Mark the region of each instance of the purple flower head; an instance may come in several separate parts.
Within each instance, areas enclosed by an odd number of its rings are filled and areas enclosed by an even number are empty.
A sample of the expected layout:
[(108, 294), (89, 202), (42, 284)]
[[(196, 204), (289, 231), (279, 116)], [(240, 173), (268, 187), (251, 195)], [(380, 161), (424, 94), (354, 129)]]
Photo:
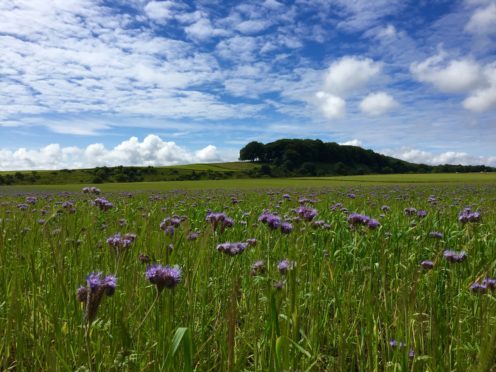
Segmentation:
[(113, 208), (113, 204), (111, 202), (104, 198), (98, 198), (94, 200), (95, 205), (101, 210), (104, 211), (106, 211), (112, 208)]
[(404, 212), (406, 216), (414, 216), (417, 212), (416, 208), (410, 207), (404, 209)]
[(87, 287), (83, 286), (80, 286), (77, 290), (77, 295), (76, 295), (79, 302), (83, 302), (85, 303), (87, 301), (88, 291)]
[(106, 296), (112, 296), (115, 292), (115, 290), (117, 285), (117, 281), (116, 277), (112, 275), (108, 275), (103, 279), (103, 283), (102, 284), (104, 288)]
[(101, 277), (102, 273), (100, 272), (91, 272), (87, 277), (87, 284), (92, 291), (96, 290), (97, 289), (102, 285), (102, 281)]
[(348, 193), (347, 196), (352, 199), (355, 199), (356, 198), (356, 194), (352, 193)]
[(427, 260), (425, 260), (420, 263), (420, 264), (423, 269), (427, 270), (431, 270), (434, 266), (434, 265), (433, 261)]
[(423, 210), (418, 210), (417, 212), (417, 216), (420, 218), (425, 218), (427, 215), (427, 211)]
[(257, 240), (254, 238), (250, 238), (245, 241), (249, 244), (247, 245), (254, 246), (257, 244)]
[(386, 213), (390, 211), (390, 207), (388, 205), (385, 205), (381, 206), (381, 211), (384, 213)]
[(483, 281), (482, 284), (488, 286), (486, 287), (492, 291), (494, 291), (496, 288), (496, 279), (492, 278), (490, 278), (486, 277)]
[(278, 281), (274, 283), (274, 288), (277, 290), (282, 290), (284, 286), (284, 282), (282, 281)]
[(123, 236), (122, 237), (120, 233), (118, 233), (113, 236), (109, 237), (106, 242), (111, 247), (118, 251), (123, 250), (128, 247), (133, 243), (136, 238), (136, 236), (137, 235), (128, 233)]
[(482, 221), (481, 220), (481, 214), (478, 212), (473, 212), (472, 213), (471, 208), (466, 208), (459, 214), (458, 221), (464, 224), (469, 222), (473, 223)]
[(37, 198), (33, 196), (30, 196), (26, 197), (25, 201), (27, 204), (31, 204), (32, 205), (36, 204), (37, 200)]
[(234, 225), (234, 221), (223, 213), (215, 213), (209, 212), (206, 217), (206, 221), (211, 223), (212, 227), (213, 225), (214, 231), (219, 225), (222, 233), (227, 227), (231, 227)]
[(375, 229), (376, 229), (380, 226), (380, 222), (374, 219), (370, 219), (367, 224), (368, 228), (372, 230)]
[(281, 218), (276, 215), (271, 214), (267, 216), (266, 223), (271, 229), (276, 229), (280, 226), (281, 222)]
[(438, 239), (442, 239), (443, 237), (443, 233), (436, 231), (432, 231), (429, 233), (429, 237)]
[(347, 221), (348, 223), (353, 226), (364, 225), (368, 225), (369, 221), (372, 220), (368, 216), (356, 213), (352, 213), (348, 216)]
[(156, 285), (159, 292), (166, 288), (172, 289), (176, 287), (181, 280), (182, 273), (181, 269), (177, 266), (172, 267), (168, 265), (164, 266), (159, 264), (155, 264), (148, 267), (145, 274), (147, 279), (152, 283)]
[(196, 240), (200, 235), (200, 233), (195, 231), (192, 231), (188, 233), (187, 240), (192, 241)]
[(280, 227), (281, 232), (285, 234), (290, 234), (293, 229), (293, 225), (291, 223), (287, 222), (283, 222)]
[(466, 260), (467, 256), (467, 253), (463, 251), (459, 252), (457, 252), (450, 250), (445, 250), (443, 253), (444, 258), (449, 262), (456, 263), (462, 262)]
[(486, 284), (481, 284), (477, 282), (474, 282), (470, 287), (470, 291), (474, 293), (480, 294), (484, 294), (487, 293), (487, 289), (488, 289)]
[(226, 254), (232, 256), (240, 254), (247, 248), (248, 244), (249, 243), (243, 242), (237, 242), (233, 243), (227, 242), (226, 243), (222, 243), (217, 245), (217, 249), (218, 251)]
[(288, 271), (293, 270), (294, 266), (295, 268), (295, 263), (294, 261), (290, 261), (287, 259), (283, 259), (278, 263), (277, 267), (280, 273), (280, 274), (285, 275)]
[(175, 227), (179, 227), (181, 220), (179, 217), (173, 216), (175, 217), (167, 217), (163, 220), (161, 221), (160, 225), (160, 229), (164, 230), (164, 231), (169, 227), (171, 226), (175, 228)]
[(263, 260), (258, 260), (252, 264), (251, 269), (251, 275), (254, 276), (264, 274), (266, 270), (265, 263)]
[(283, 194), (282, 197), (284, 199), (289, 200), (291, 198), (289, 194)]
[(305, 206), (300, 206), (296, 211), (300, 217), (306, 221), (310, 221), (313, 220), (318, 213), (316, 209), (307, 207)]
[(330, 207), (331, 211), (341, 210), (342, 207), (343, 209), (343, 204), (338, 202), (339, 203), (336, 203)]

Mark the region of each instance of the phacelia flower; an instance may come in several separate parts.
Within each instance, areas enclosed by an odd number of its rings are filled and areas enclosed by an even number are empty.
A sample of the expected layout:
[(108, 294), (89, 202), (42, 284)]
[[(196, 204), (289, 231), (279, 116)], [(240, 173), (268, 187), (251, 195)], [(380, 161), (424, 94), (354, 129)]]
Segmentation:
[(425, 260), (420, 263), (420, 264), (423, 269), (427, 270), (431, 270), (434, 266), (434, 265), (433, 261), (427, 260)]
[(457, 252), (450, 250), (445, 250), (443, 253), (444, 258), (449, 262), (457, 263), (465, 261), (467, 257), (467, 253), (463, 251), (459, 252)]
[(248, 244), (249, 243), (243, 242), (236, 242), (234, 243), (226, 242), (217, 245), (217, 249), (218, 251), (226, 254), (232, 256), (240, 254), (247, 248)]
[(280, 274), (284, 275), (289, 271), (294, 269), (295, 263), (294, 261), (290, 261), (287, 259), (283, 259), (278, 263), (277, 267), (280, 273)]
[(305, 206), (300, 206), (296, 211), (297, 214), (303, 219), (307, 221), (309, 221), (313, 220), (318, 213), (316, 209), (307, 207)]
[(112, 208), (113, 208), (113, 204), (111, 202), (104, 198), (98, 198), (94, 200), (95, 205), (101, 210), (104, 211), (106, 211)]
[(475, 222), (480, 222), (481, 220), (481, 214), (478, 212), (472, 212), (470, 208), (466, 208), (459, 214), (458, 221), (464, 224), (470, 222), (474, 223)]
[(169, 265), (163, 266), (159, 264), (155, 264), (148, 267), (145, 274), (147, 279), (152, 283), (156, 285), (158, 291), (161, 292), (165, 288), (171, 289), (176, 287), (180, 283), (181, 279), (182, 273), (181, 269), (177, 266), (170, 267)]
[(443, 233), (436, 231), (432, 231), (429, 233), (429, 237), (438, 239), (442, 239), (443, 237)]
[(127, 248), (133, 243), (136, 238), (136, 236), (137, 235), (128, 233), (122, 236), (120, 235), (122, 234), (118, 233), (113, 236), (109, 237), (107, 240), (107, 244), (111, 247), (115, 249), (117, 251), (121, 251)]
[(263, 260), (259, 260), (252, 264), (251, 269), (251, 275), (254, 276), (264, 274), (266, 270), (265, 263)]
[(116, 276), (110, 275), (103, 277), (101, 272), (92, 272), (87, 276), (86, 283), (88, 285), (79, 287), (77, 291), (77, 299), (85, 304), (85, 318), (88, 322), (92, 322), (95, 319), (99, 306), (104, 295), (110, 296), (114, 295), (117, 284)]

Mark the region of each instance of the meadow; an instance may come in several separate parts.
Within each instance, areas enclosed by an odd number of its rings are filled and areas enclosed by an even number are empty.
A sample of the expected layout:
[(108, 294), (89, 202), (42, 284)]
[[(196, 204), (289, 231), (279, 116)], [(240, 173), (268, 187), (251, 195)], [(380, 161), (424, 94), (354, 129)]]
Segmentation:
[(495, 367), (496, 317), (494, 312), (496, 280), (496, 180), (493, 174), (456, 175), (360, 176), (354, 177), (204, 181), (190, 182), (104, 184), (82, 190), (82, 185), (0, 187), (0, 370), (94, 371), (151, 370), (248, 371), (315, 370), (338, 371), (362, 370), (393, 371), (489, 370)]

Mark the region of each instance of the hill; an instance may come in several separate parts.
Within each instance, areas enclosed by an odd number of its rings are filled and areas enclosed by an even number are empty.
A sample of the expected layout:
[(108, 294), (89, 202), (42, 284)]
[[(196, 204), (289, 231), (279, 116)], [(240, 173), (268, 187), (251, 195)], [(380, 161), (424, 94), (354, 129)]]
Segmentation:
[(255, 141), (248, 144), (240, 150), (240, 160), (250, 161), (254, 163), (260, 163), (264, 173), (274, 176), (317, 176), (340, 175), (385, 174), (410, 173), (451, 173), (482, 172), (496, 171), (496, 169), (482, 165), (473, 166), (455, 165), (448, 164), (433, 166), (408, 162), (381, 154), (355, 146), (341, 145), (334, 142), (325, 143), (319, 140), (301, 139), (283, 139), (265, 144)]
[(360, 175), (377, 174), (426, 173), (449, 173), (490, 172), (496, 169), (484, 165), (476, 166), (448, 165), (432, 166), (412, 163), (353, 146), (344, 146), (333, 142), (325, 143), (319, 140), (282, 139), (271, 143), (251, 142), (240, 150), (240, 161), (209, 164), (196, 164), (155, 167), (150, 166), (142, 167), (131, 166), (99, 167), (88, 169), (73, 169), (30, 171), (8, 171), (0, 172), (0, 185), (44, 185), (67, 184), (92, 184), (107, 183), (206, 180), (281, 177)]

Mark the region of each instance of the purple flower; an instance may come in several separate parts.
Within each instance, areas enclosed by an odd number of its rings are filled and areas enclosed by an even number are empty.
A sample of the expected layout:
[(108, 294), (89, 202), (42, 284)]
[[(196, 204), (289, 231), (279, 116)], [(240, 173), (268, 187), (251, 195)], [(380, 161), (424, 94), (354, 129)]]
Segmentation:
[(290, 261), (287, 259), (283, 259), (278, 263), (277, 267), (280, 273), (280, 274), (284, 275), (289, 271), (293, 269), (295, 265), (294, 261)]
[(293, 227), (291, 223), (287, 222), (283, 222), (280, 227), (281, 232), (285, 234), (289, 234), (293, 229)]
[(318, 213), (316, 209), (307, 207), (305, 206), (300, 206), (296, 211), (301, 218), (307, 221), (310, 221), (314, 219), (314, 218)]
[(427, 215), (427, 211), (423, 210), (419, 210), (418, 212), (417, 210), (417, 216), (420, 218), (425, 218)]
[(487, 293), (487, 285), (478, 283), (479, 282), (474, 282), (470, 287), (471, 292), (479, 294), (483, 294)]
[(247, 245), (254, 246), (257, 244), (257, 240), (254, 238), (250, 238), (245, 241), (249, 244)]
[(450, 250), (445, 250), (443, 253), (444, 258), (449, 262), (457, 263), (465, 261), (467, 257), (467, 253), (463, 251), (459, 252), (457, 252)]
[(217, 245), (217, 249), (218, 251), (226, 254), (232, 256), (240, 254), (247, 248), (248, 244), (249, 243), (243, 242), (236, 242), (234, 243), (226, 242)]
[(371, 218), (365, 215), (355, 213), (351, 213), (348, 217), (347, 220), (349, 224), (353, 226), (360, 225), (366, 225), (369, 223), (370, 219)]
[(200, 233), (195, 231), (192, 231), (188, 233), (187, 240), (192, 241), (196, 240), (200, 235)]
[(404, 209), (404, 212), (406, 216), (414, 216), (417, 212), (416, 208), (410, 207)]
[(123, 236), (122, 237), (120, 233), (118, 233), (113, 236), (109, 237), (106, 242), (111, 247), (118, 251), (124, 250), (124, 249), (129, 247), (134, 241), (136, 239), (136, 235), (128, 233)]
[(211, 223), (212, 227), (213, 225), (214, 231), (219, 225), (220, 227), (220, 231), (223, 232), (227, 227), (231, 227), (234, 225), (234, 221), (223, 213), (216, 213), (208, 212), (206, 217), (206, 221)]
[(251, 275), (254, 276), (264, 274), (266, 270), (265, 263), (263, 260), (257, 260), (256, 262), (252, 264), (251, 269)]
[(443, 233), (436, 231), (432, 231), (429, 233), (429, 237), (435, 238), (438, 239), (442, 239), (443, 237)]
[(423, 269), (427, 270), (431, 270), (434, 266), (434, 265), (433, 261), (427, 260), (425, 260), (420, 263), (420, 264)]
[(33, 196), (29, 196), (25, 198), (26, 203), (33, 205), (36, 204), (37, 200), (37, 198)]
[(164, 266), (159, 264), (155, 264), (148, 267), (145, 273), (146, 277), (151, 283), (156, 285), (159, 292), (160, 292), (165, 288), (171, 289), (176, 287), (181, 280), (182, 273), (181, 269), (177, 266), (172, 267), (168, 265)]
[(85, 319), (90, 322), (93, 321), (96, 316), (98, 308), (104, 295), (110, 296), (114, 295), (117, 284), (116, 276), (110, 275), (103, 277), (101, 272), (93, 272), (88, 275), (86, 280), (87, 284), (87, 287), (82, 286), (77, 289), (77, 300), (86, 304), (85, 311)]
[(380, 222), (374, 219), (370, 219), (368, 223), (367, 224), (368, 228), (371, 229), (375, 229), (379, 227), (380, 226)]
[(100, 210), (105, 211), (109, 210), (109, 209), (113, 208), (113, 204), (106, 199), (104, 198), (96, 198), (94, 202), (95, 204)]
[(491, 289), (493, 292), (496, 288), (496, 279), (492, 278), (485, 278), (482, 284), (487, 286), (487, 288)]
[(357, 196), (353, 193), (348, 193), (347, 196), (352, 199), (355, 199), (356, 197)]
[(464, 224), (470, 222), (480, 222), (481, 220), (481, 216), (479, 212), (473, 212), (472, 213), (471, 208), (466, 208), (459, 214), (458, 221)]
[(175, 216), (173, 217), (167, 217), (163, 220), (161, 221), (160, 225), (160, 229), (166, 231), (167, 228), (172, 226), (173, 227), (179, 227), (180, 223), (181, 223), (181, 219)]
[(390, 207), (386, 205), (382, 205), (384, 206), (381, 206), (381, 210), (384, 214), (385, 213), (390, 211)]

